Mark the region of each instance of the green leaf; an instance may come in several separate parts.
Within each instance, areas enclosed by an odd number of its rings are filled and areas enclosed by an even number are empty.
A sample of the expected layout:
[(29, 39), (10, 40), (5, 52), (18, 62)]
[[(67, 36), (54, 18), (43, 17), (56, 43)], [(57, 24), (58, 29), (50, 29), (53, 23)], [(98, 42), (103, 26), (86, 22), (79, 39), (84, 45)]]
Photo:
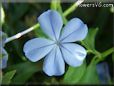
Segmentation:
[(84, 63), (79, 67), (69, 67), (68, 70), (65, 75), (64, 78), (63, 82), (69, 84), (76, 84), (81, 78), (85, 72), (86, 68), (86, 64)]
[(98, 31), (98, 28), (94, 29), (89, 29), (87, 36), (82, 42), (83, 45), (89, 50), (93, 50), (94, 52), (95, 48), (95, 38)]
[(11, 80), (15, 74), (16, 72), (16, 70), (15, 70), (8, 72), (4, 75), (2, 80), (2, 84), (10, 84)]
[(81, 79), (78, 83), (81, 84), (99, 84), (99, 80), (97, 72), (96, 67), (95, 61), (92, 61), (94, 62), (90, 62), (92, 63), (88, 66), (86, 71)]
[(14, 65), (9, 68), (14, 69), (18, 70), (17, 71), (17, 72), (15, 76), (12, 81), (13, 81), (12, 84), (23, 84), (35, 73), (40, 70), (41, 70), (41, 65), (39, 65), (35, 63), (27, 62), (23, 62), (25, 63), (19, 63), (21, 64)]

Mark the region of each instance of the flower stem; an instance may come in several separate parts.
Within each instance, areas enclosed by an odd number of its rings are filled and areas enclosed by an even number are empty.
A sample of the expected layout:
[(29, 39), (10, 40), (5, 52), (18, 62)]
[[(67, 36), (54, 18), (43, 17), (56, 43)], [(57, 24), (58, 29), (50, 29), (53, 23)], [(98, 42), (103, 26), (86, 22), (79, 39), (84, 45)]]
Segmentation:
[(65, 14), (63, 14), (65, 17), (75, 10), (80, 4), (84, 2), (84, 0), (79, 0), (76, 2), (63, 13)]
[(60, 0), (51, 0), (51, 7), (50, 8), (54, 10), (57, 10), (58, 6), (60, 2)]
[(26, 30), (16, 34), (16, 35), (13, 36), (6, 39), (5, 43), (7, 43), (15, 39), (17, 39), (26, 34), (39, 27), (39, 24), (35, 24), (35, 25), (31, 27)]
[[(112, 53), (114, 53), (114, 47), (111, 48), (107, 50), (102, 53), (101, 54), (101, 58), (97, 59), (96, 62), (97, 63), (104, 60), (106, 57)], [(112, 58), (113, 60), (113, 57)]]

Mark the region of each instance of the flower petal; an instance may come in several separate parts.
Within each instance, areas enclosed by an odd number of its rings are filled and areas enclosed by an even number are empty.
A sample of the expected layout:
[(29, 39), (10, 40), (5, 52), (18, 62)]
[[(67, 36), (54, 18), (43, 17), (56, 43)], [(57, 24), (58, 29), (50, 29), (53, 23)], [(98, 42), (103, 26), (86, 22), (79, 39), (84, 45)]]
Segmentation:
[(86, 37), (88, 30), (87, 25), (84, 24), (81, 20), (77, 18), (73, 18), (73, 19), (69, 21), (67, 25), (64, 27), (63, 32), (60, 39), (62, 42), (73, 42), (77, 41), (82, 40)]
[(45, 12), (39, 16), (38, 20), (42, 29), (45, 33), (46, 34), (53, 40), (55, 40), (59, 38), (60, 33), (63, 23), (62, 19), (60, 15), (57, 11), (51, 10), (49, 10)]
[(33, 39), (28, 41), (24, 46), (24, 51), (27, 58), (32, 61), (35, 62), (39, 60), (49, 53), (50, 51), (54, 46), (54, 42), (53, 41), (42, 38), (35, 38)]
[(6, 53), (5, 49), (1, 48), (2, 50), (2, 58), (0, 58), (0, 69), (6, 68), (7, 64), (8, 56), (7, 51)]
[(65, 64), (60, 50), (59, 47), (55, 47), (46, 57), (44, 60), (43, 71), (49, 76), (54, 76), (52, 75), (58, 76), (63, 74), (65, 70)]
[(77, 44), (71, 43), (64, 43), (61, 48), (64, 59), (66, 62), (68, 64), (75, 67), (78, 66), (80, 66), (83, 62), (83, 61), (86, 56), (86, 54), (87, 54), (85, 49), (81, 46)]

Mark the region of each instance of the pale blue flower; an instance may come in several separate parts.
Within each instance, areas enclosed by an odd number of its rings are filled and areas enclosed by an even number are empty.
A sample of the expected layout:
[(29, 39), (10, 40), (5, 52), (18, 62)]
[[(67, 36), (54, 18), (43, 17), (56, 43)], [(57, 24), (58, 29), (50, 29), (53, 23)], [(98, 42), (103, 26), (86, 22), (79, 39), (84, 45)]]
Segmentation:
[(2, 69), (6, 67), (7, 65), (8, 55), (6, 51), (3, 47), (5, 46), (6, 34), (4, 32), (0, 31), (0, 69)]
[(80, 66), (85, 58), (87, 53), (85, 49), (81, 46), (77, 44), (71, 42), (73, 42), (82, 40), (86, 37), (88, 30), (87, 26), (81, 20), (77, 18), (74, 18), (68, 22), (66, 26), (62, 29), (63, 23), (62, 19), (60, 15), (57, 11), (52, 10), (48, 10), (39, 16), (38, 20), (41, 27), (43, 31), (50, 39), (40, 38), (35, 38), (31, 40), (28, 41), (24, 46), (24, 51), (26, 56), (30, 61), (34, 62), (38, 61), (44, 57), (43, 71), (49, 76), (54, 76), (52, 75), (58, 76), (64, 74), (65, 70), (65, 62), (69, 65), (75, 67)]
[(109, 64), (108, 66), (107, 62), (102, 62), (98, 64), (97, 63), (96, 67), (99, 78), (99, 79), (101, 82), (101, 84), (108, 84), (111, 77), (110, 78), (109, 68)]

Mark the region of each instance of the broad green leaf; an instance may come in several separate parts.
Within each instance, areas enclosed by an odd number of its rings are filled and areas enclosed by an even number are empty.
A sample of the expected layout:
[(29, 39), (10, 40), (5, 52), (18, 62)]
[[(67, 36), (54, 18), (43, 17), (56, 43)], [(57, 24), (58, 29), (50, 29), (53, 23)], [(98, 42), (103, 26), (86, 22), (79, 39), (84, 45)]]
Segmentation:
[(13, 81), (12, 84), (22, 84), (26, 82), (33, 74), (42, 69), (41, 68), (40, 66), (42, 66), (35, 63), (27, 62), (23, 62), (25, 63), (19, 63), (21, 64), (14, 65), (9, 68), (14, 69), (16, 69), (17, 73), (16, 74), (12, 81)]
[(64, 78), (63, 82), (69, 84), (76, 84), (81, 78), (85, 72), (86, 68), (86, 64), (84, 62), (81, 66), (77, 67), (69, 67), (68, 70), (65, 75)]
[(16, 72), (16, 70), (12, 70), (14, 71), (7, 72), (4, 76), (3, 74), (2, 83), (3, 84), (10, 84), (10, 83), (12, 79), (12, 77), (13, 79)]
[(80, 84), (99, 84), (99, 80), (96, 68), (96, 64), (93, 62), (91, 62), (91, 63), (87, 68), (83, 76), (79, 82), (77, 83)]
[(94, 29), (89, 29), (87, 36), (82, 42), (83, 45), (89, 50), (93, 50), (94, 52), (95, 48), (95, 37), (97, 33), (98, 29), (98, 28)]

